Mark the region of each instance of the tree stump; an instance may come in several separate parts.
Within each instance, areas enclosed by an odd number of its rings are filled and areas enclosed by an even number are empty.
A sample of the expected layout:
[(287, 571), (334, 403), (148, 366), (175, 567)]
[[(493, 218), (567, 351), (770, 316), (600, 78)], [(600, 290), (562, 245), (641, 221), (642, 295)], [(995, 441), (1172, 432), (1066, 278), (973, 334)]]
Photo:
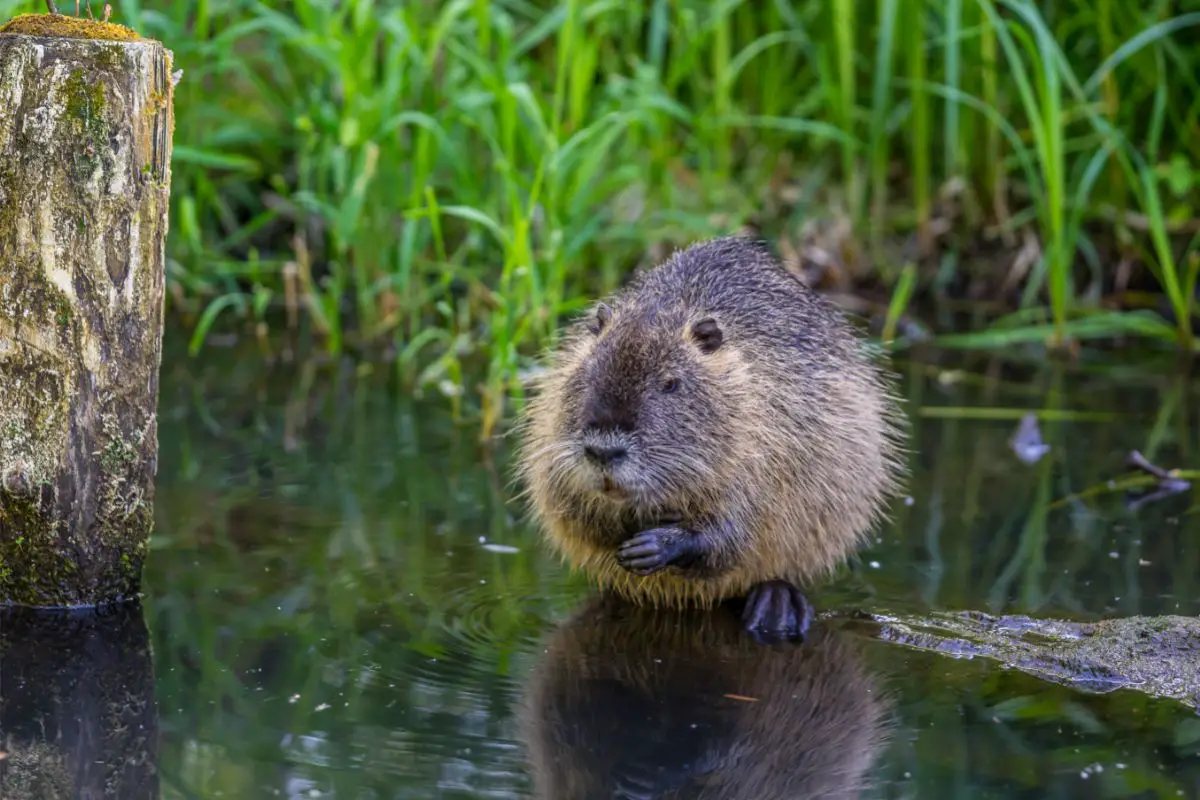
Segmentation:
[(0, 28), (0, 605), (59, 606), (95, 605), (137, 596), (153, 518), (152, 506), (157, 459), (156, 410), (160, 361), (173, 118), (170, 52), (122, 26), (56, 15), (26, 15)]

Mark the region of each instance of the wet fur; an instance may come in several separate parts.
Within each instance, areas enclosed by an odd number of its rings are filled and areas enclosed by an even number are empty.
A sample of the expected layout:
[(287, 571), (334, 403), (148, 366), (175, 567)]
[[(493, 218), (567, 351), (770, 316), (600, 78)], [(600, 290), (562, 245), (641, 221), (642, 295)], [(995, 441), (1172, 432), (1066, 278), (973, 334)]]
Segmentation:
[(758, 800), (762, 798), (854, 798), (866, 787), (871, 766), (887, 740), (889, 701), (862, 662), (849, 634), (817, 623), (805, 644), (759, 647), (729, 609), (666, 611), (637, 607), (608, 595), (594, 598), (550, 635), (518, 705), (518, 734), (529, 759), (536, 797), (558, 800), (590, 800), (615, 797), (691, 798), (695, 800)]
[[(596, 334), (596, 310), (573, 323), (537, 383), (520, 425), (519, 471), (534, 514), (558, 553), (597, 583), (633, 600), (655, 606), (709, 606), (725, 597), (744, 596), (756, 583), (777, 578), (801, 587), (828, 575), (862, 544), (900, 486), (904, 425), (890, 381), (841, 313), (786, 272), (763, 244), (743, 238), (720, 238), (693, 245), (637, 278), (605, 302), (611, 314)], [(717, 546), (701, 568), (669, 567), (643, 578), (621, 566), (614, 556), (618, 545), (635, 533), (655, 526), (663, 516), (681, 516), (684, 527), (708, 527)], [(609, 421), (636, 423), (625, 477), (634, 501), (621, 505), (595, 491), (595, 477), (581, 457), (578, 428), (585, 410), (602, 408)], [(699, 348), (690, 331), (699, 320), (714, 319), (724, 336), (720, 347), (710, 354)], [(682, 388), (667, 397), (654, 394), (654, 387), (668, 376), (679, 376)]]

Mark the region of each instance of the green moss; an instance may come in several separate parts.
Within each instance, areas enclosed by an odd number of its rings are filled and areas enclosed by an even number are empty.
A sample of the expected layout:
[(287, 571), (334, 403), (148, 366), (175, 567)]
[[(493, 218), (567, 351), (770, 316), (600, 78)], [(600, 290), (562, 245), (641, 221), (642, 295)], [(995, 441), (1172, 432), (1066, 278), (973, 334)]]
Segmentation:
[(22, 348), (0, 362), (0, 384), (10, 389), (0, 405), (0, 427), (6, 436), (0, 443), (0, 483), (0, 492), (13, 493), (12, 487), (20, 487), (20, 493), (30, 491), (53, 479), (66, 433), (70, 399), (54, 360), (29, 348)]
[(123, 41), (142, 41), (142, 37), (135, 31), (123, 25), (59, 14), (22, 14), (0, 27), (0, 34), (37, 36), (44, 37)]
[(108, 141), (108, 123), (105, 109), (107, 101), (103, 77), (77, 68), (67, 78), (62, 87), (64, 95), (62, 99), (67, 117), (70, 121), (66, 129), (72, 139), (68, 151), (74, 155), (77, 168), (90, 169), (90, 164), (110, 149)]
[(120, 437), (120, 432), (116, 431), (115, 435), (110, 432), (110, 439), (101, 452), (101, 466), (106, 472), (115, 473), (123, 469), (136, 460), (137, 456), (137, 451)]
[(58, 555), (58, 536), (51, 509), (42, 505), (42, 487), (53, 480), (60, 449), (64, 441), (67, 409), (61, 386), (52, 381), (54, 365), (50, 358), (26, 348), (0, 362), (0, 384), (13, 388), (0, 405), (0, 428), (6, 433), (0, 444), (0, 597), (36, 605), (53, 603), (55, 592), (44, 587), (56, 586), (70, 575), (71, 569)]
[(117, 555), (115, 564), (106, 577), (105, 595), (129, 595), (138, 586), (153, 522), (152, 508), (145, 500), (142, 487), (129, 481), (128, 477), (136, 473), (142, 457), (144, 441), (153, 417), (148, 417), (147, 423), (131, 435), (125, 435), (115, 416), (107, 415), (103, 418), (104, 442), (100, 451), (101, 478), (97, 490), (100, 500), (97, 516), (98, 538)]
[[(69, 588), (78, 571), (74, 561), (61, 552), (57, 528), (52, 518), (33, 498), (15, 497), (0, 489), (0, 598), (22, 605), (51, 606), (72, 604), (73, 593)], [(4, 536), (5, 531), (26, 531), (23, 535), (8, 540)]]
[(102, 85), (98, 82), (89, 83), (85, 80), (83, 70), (77, 68), (68, 78), (64, 85), (67, 92), (65, 105), (68, 115), (82, 121), (86, 124), (101, 120), (105, 100)]
[[(73, 324), (74, 316), (71, 300), (60, 288), (47, 278), (41, 269), (23, 265), (15, 261), (0, 263), (0, 284), (3, 288), (5, 301), (21, 309), (25, 319), (34, 324), (40, 323), (46, 327), (54, 327), (59, 331), (59, 344), (66, 346), (74, 342), (77, 333)], [(0, 245), (4, 244), (3, 221), (0, 217)]]
[[(153, 418), (126, 435), (114, 411), (103, 416), (98, 446), (100, 473), (94, 489), (100, 501), (89, 531), (68, 531), (58, 519), (55, 492), (49, 490), (57, 478), (60, 455), (66, 445), (70, 397), (57, 372), (60, 367), (52, 358), (27, 347), (0, 361), (0, 385), (20, 387), (0, 402), (0, 490), (0, 600), (24, 605), (58, 606), (92, 602), (97, 598), (128, 596), (136, 592), (154, 518), (141, 485), (134, 482), (141, 473), (141, 448)], [(80, 575), (72, 542), (97, 543), (109, 553), (88, 553), (88, 563), (102, 565), (85, 575)], [(119, 401), (107, 396), (100, 399), (105, 406), (116, 406)]]
[[(0, 489), (0, 601), (29, 606), (67, 606), (93, 602), (98, 598), (130, 597), (138, 591), (152, 520), (149, 507), (136, 501), (131, 508), (105, 504), (87, 540), (104, 542), (103, 547), (116, 556), (106, 561), (103, 554), (90, 554), (89, 558), (105, 565), (94, 574), (81, 576), (72, 551), (61, 544), (68, 539), (53, 518), (53, 509), (41, 508), (36, 498), (13, 496)], [(101, 491), (122, 484), (119, 477), (106, 475)], [(113, 492), (108, 498), (118, 504), (129, 498)], [(25, 532), (12, 538), (12, 531)]]
[(122, 45), (116, 44), (109, 45), (100, 45), (95, 51), (92, 56), (94, 63), (97, 67), (112, 71), (120, 70), (124, 62), (126, 51)]
[(15, 225), (18, 209), (18, 195), (16, 184), (15, 165), (0, 163), (0, 244), (4, 243), (6, 237), (15, 236)]

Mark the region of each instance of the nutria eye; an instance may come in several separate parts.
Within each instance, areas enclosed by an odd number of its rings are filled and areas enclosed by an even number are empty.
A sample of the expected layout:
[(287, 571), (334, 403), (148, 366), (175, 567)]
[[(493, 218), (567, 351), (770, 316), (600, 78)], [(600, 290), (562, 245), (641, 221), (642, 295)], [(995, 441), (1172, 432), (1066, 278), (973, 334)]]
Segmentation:
[(662, 392), (667, 394), (674, 393), (679, 387), (679, 380), (675, 378), (665, 380), (662, 386)]
[(598, 335), (611, 319), (612, 313), (611, 308), (606, 304), (602, 302), (598, 304), (595, 312), (588, 324), (589, 329), (593, 335)]
[(694, 323), (691, 332), (692, 337), (702, 352), (707, 353), (712, 353), (719, 349), (723, 342), (723, 333), (717, 321), (711, 318), (706, 318)]

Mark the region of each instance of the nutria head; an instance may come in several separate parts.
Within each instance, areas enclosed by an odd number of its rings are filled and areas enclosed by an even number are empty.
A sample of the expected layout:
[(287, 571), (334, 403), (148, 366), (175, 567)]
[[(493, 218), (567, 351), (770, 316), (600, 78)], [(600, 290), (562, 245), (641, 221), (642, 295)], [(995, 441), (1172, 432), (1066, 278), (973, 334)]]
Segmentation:
[(569, 367), (563, 371), (556, 421), (554, 467), (555, 478), (579, 500), (660, 510), (685, 508), (713, 490), (735, 456), (740, 381), (729, 376), (739, 361), (719, 319), (680, 308), (653, 307), (617, 300), (612, 306), (600, 303), (577, 324)]

